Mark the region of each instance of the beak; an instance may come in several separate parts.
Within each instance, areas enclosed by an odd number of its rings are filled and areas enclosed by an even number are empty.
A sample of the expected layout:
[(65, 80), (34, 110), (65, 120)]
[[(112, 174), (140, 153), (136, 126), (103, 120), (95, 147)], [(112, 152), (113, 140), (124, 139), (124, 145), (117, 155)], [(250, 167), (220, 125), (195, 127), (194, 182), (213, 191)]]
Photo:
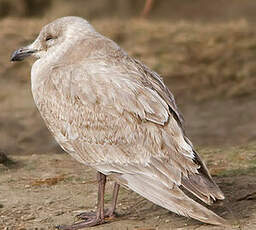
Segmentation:
[(29, 48), (29, 46), (25, 47), (24, 47), (17, 50), (13, 52), (10, 59), (12, 62), (17, 61), (21, 61), (25, 58), (36, 52), (36, 50), (34, 49)]

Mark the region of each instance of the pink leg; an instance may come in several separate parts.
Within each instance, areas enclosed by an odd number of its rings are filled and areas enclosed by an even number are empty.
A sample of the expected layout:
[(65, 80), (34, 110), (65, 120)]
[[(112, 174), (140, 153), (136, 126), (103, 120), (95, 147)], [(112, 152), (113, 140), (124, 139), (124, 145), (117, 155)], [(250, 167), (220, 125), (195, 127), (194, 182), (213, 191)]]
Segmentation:
[(83, 216), (83, 221), (70, 225), (63, 225), (57, 226), (57, 229), (62, 230), (75, 230), (87, 227), (90, 227), (102, 224), (104, 223), (104, 217), (105, 219), (104, 212), (104, 196), (106, 180), (106, 176), (103, 174), (99, 172), (97, 173), (98, 189), (98, 198), (97, 209), (96, 213), (90, 213), (86, 216)]

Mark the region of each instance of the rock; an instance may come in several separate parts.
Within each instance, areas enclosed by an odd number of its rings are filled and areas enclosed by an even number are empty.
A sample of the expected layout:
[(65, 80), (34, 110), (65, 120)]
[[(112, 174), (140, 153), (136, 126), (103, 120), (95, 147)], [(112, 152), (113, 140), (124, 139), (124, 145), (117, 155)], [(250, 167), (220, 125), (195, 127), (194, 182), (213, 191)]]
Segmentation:
[(15, 163), (15, 162), (8, 158), (4, 152), (0, 151), (0, 164), (2, 164), (7, 167), (10, 167), (14, 165)]
[(8, 160), (8, 159), (5, 153), (1, 152), (0, 153), (0, 164), (5, 164)]
[(22, 216), (21, 218), (22, 220), (27, 221), (35, 219), (35, 216), (32, 214), (28, 214), (30, 215)]
[(54, 214), (55, 216), (59, 216), (64, 214), (64, 211), (60, 210), (56, 211)]

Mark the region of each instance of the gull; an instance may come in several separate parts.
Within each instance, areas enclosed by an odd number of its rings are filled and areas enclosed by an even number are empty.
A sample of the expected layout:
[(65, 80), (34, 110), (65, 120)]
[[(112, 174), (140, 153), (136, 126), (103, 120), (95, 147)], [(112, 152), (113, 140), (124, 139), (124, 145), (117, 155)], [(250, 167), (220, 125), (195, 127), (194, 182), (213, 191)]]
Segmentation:
[[(79, 17), (69, 16), (58, 19), (43, 27), (35, 41), (31, 44), (15, 51), (11, 57), (11, 61), (20, 61), (29, 56), (34, 56), (36, 60), (31, 68), (31, 85), (34, 101), (46, 125), (60, 146), (73, 157), (84, 165), (96, 169), (98, 184), (98, 198), (97, 209), (95, 213), (83, 213), (79, 215), (81, 221), (70, 225), (60, 225), (58, 229), (67, 230), (76, 229), (98, 225), (104, 223), (104, 218), (114, 216), (119, 188), (120, 185), (127, 187), (154, 203), (175, 213), (196, 219), (203, 222), (216, 225), (227, 225), (227, 221), (185, 194), (188, 192), (207, 204), (224, 199), (224, 195), (212, 178), (205, 164), (196, 151), (185, 133), (183, 118), (176, 105), (174, 97), (158, 74), (139, 61), (131, 57), (113, 41), (100, 34), (85, 20)], [(113, 201), (110, 209), (104, 211), (104, 195), (106, 180), (106, 176), (111, 176), (115, 182), (113, 196)]]

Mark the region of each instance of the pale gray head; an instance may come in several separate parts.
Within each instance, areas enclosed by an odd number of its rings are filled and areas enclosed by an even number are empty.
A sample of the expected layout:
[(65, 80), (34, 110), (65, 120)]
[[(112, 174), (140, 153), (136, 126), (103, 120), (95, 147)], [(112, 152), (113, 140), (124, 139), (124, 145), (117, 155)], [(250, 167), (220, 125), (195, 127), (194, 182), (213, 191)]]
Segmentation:
[(60, 46), (65, 42), (65, 44), (77, 42), (78, 39), (82, 39), (86, 36), (91, 33), (96, 33), (94, 29), (87, 21), (82, 18), (73, 16), (65, 17), (56, 20), (43, 27), (35, 41), (31, 44), (25, 47), (23, 47), (13, 52), (11, 56), (11, 61), (20, 61), (29, 56), (34, 56), (37, 58), (42, 58), (52, 53), (56, 52), (56, 50), (64, 47)]

